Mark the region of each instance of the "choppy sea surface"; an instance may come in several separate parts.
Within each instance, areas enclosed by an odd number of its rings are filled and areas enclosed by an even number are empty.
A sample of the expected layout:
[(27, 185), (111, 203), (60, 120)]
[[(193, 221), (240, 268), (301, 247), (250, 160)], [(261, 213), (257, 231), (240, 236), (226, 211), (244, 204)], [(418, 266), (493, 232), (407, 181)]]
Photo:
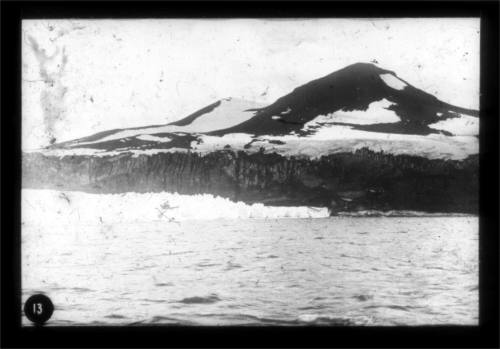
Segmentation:
[[(461, 324), (474, 325), (478, 323), (478, 217), (337, 217), (310, 219), (262, 219), (132, 223), (60, 224), (52, 221), (46, 224), (22, 223), (22, 305), (33, 293), (43, 293), (50, 297), (56, 308), (47, 325), (164, 325), (169, 324), (192, 325), (393, 325)], [(29, 320), (23, 315), (22, 323), (30, 326)]]

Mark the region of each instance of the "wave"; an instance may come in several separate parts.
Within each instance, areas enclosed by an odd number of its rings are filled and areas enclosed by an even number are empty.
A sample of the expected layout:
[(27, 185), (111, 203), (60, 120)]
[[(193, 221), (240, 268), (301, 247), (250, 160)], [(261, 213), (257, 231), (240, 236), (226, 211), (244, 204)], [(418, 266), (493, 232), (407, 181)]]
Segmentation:
[(185, 298), (179, 301), (179, 303), (190, 304), (210, 304), (215, 303), (220, 301), (220, 298), (215, 294), (210, 294), (209, 296), (203, 297), (198, 296), (190, 297)]
[(345, 318), (325, 315), (319, 314), (301, 314), (297, 320), (298, 324), (318, 325), (339, 326), (346, 326), (357, 325), (353, 320)]
[(173, 317), (155, 316), (152, 318), (133, 323), (132, 325), (148, 325), (152, 324), (177, 325), (187, 324), (192, 325), (207, 325), (220, 324), (220, 322), (242, 326), (341, 326), (364, 325), (366, 322), (360, 322), (343, 317), (317, 314), (302, 314), (296, 317), (292, 317), (288, 319), (264, 317), (247, 314), (225, 314), (210, 313), (206, 314), (196, 314), (193, 320), (187, 321), (184, 314), (178, 317), (171, 315)]
[(112, 319), (125, 319), (128, 317), (118, 314), (112, 314), (104, 316), (105, 318)]
[(416, 309), (421, 309), (425, 307), (417, 306), (412, 306), (408, 305), (404, 306), (400, 305), (368, 305), (370, 306), (365, 306), (364, 309), (388, 309), (404, 311), (409, 312)]

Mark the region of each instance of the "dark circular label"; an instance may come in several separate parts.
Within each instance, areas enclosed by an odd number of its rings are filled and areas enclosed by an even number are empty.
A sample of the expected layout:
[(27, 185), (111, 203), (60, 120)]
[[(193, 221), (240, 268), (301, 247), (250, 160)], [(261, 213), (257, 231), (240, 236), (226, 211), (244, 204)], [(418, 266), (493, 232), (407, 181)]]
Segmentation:
[(54, 307), (52, 301), (46, 296), (42, 294), (37, 294), (28, 298), (24, 306), (24, 312), (27, 318), (31, 321), (36, 324), (43, 324), (53, 315)]

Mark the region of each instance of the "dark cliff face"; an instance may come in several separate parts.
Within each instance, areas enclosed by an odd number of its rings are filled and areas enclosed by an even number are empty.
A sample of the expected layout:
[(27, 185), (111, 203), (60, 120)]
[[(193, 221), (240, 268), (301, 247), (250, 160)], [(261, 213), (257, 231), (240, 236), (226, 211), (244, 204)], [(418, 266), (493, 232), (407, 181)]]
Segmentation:
[(244, 152), (220, 151), (203, 156), (195, 153), (162, 153), (150, 156), (142, 155), (134, 157), (130, 154), (103, 157), (67, 156), (62, 158), (45, 156), (40, 153), (28, 153), (23, 155), (23, 188), (46, 188), (62, 190), (78, 190), (95, 193), (152, 192), (168, 191), (183, 194), (209, 193), (248, 203), (261, 202), (268, 205), (300, 205), (329, 206), (333, 211), (370, 209), (385, 210), (414, 210), (434, 212), (449, 212), (478, 213), (478, 156), (471, 156), (462, 161), (442, 160), (430, 160), (425, 158), (377, 153), (365, 149), (350, 153), (342, 153), (325, 156), (315, 160), (283, 157), (276, 154), (248, 154)]

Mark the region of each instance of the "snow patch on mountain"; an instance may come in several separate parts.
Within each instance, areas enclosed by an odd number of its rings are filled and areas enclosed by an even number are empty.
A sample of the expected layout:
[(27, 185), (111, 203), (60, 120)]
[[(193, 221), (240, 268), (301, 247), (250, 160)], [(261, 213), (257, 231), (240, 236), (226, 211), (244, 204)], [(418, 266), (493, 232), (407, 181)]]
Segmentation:
[(160, 143), (169, 142), (173, 139), (166, 137), (159, 137), (146, 134), (144, 134), (137, 136), (136, 139), (147, 141), (162, 142)]
[(479, 118), (462, 114), (458, 117), (445, 119), (433, 124), (427, 125), (431, 128), (439, 130), (447, 131), (455, 135), (460, 136), (474, 136), (479, 135)]
[(40, 153), (46, 156), (62, 157), (67, 156), (97, 156), (97, 157), (113, 155), (122, 153), (119, 148), (114, 151), (110, 152), (104, 150), (91, 148), (87, 148), (83, 147), (84, 148), (64, 148), (44, 149), (40, 149), (24, 150), (25, 153)]
[(432, 159), (444, 159), (461, 160), (470, 155), (478, 153), (479, 145), (476, 137), (466, 136), (448, 136), (439, 134), (421, 135), (390, 134), (386, 133), (371, 132), (353, 129), (348, 126), (331, 125), (320, 129), (315, 133), (305, 137), (297, 135), (274, 136), (268, 135), (256, 137), (252, 135), (241, 133), (225, 135), (221, 137), (204, 135), (200, 137), (201, 141), (192, 141), (192, 151), (203, 154), (225, 149), (235, 151), (274, 153), (287, 157), (293, 156), (314, 159), (331, 154), (344, 152), (350, 153), (363, 148), (396, 155), (405, 155), (420, 156)]
[(196, 141), (191, 142), (191, 149), (195, 152), (203, 154), (215, 151), (224, 149), (224, 147), (229, 146), (231, 150), (237, 151), (240, 150), (245, 150), (244, 146), (249, 143), (253, 141), (253, 135), (244, 133), (233, 133), (219, 136), (200, 135)]
[(408, 85), (403, 82), (403, 81), (399, 79), (395, 76), (392, 74), (388, 73), (386, 74), (381, 74), (380, 77), (383, 80), (385, 84), (394, 89), (398, 90), (402, 90)]
[[(189, 150), (184, 148), (180, 148), (174, 147), (173, 148), (161, 149), (154, 149), (134, 150), (136, 149), (129, 151), (134, 155), (131, 157), (138, 157), (142, 155), (147, 155), (145, 156), (153, 155), (161, 153), (185, 153), (189, 152)], [(113, 152), (108, 152), (111, 153)]]
[(346, 123), (363, 125), (379, 123), (393, 123), (401, 121), (400, 117), (393, 111), (387, 108), (396, 105), (384, 98), (382, 100), (376, 101), (369, 104), (367, 110), (357, 110), (347, 111), (341, 110), (325, 115), (320, 115), (308, 122), (304, 124), (303, 130), (305, 131), (316, 128), (324, 124), (335, 122), (336, 123)]
[(171, 222), (172, 221), (226, 219), (322, 218), (330, 216), (327, 207), (314, 207), (298, 206), (284, 207), (268, 206), (258, 203), (250, 205), (240, 202), (234, 202), (228, 199), (208, 194), (192, 195), (182, 195), (175, 193), (162, 192), (156, 193), (140, 193), (130, 192), (119, 194), (94, 194), (75, 191), (64, 191), (37, 189), (23, 189), (21, 193), (22, 223), (41, 224), (49, 222), (56, 224), (92, 224), (131, 223), (159, 221)]
[(195, 132), (200, 133), (226, 129), (244, 122), (253, 117), (256, 112), (254, 111), (249, 111), (249, 109), (257, 109), (263, 107), (253, 102), (240, 99), (232, 98), (228, 98), (223, 100), (222, 100), (220, 105), (212, 111), (197, 118), (190, 124), (185, 126), (181, 129), (175, 131), (191, 132), (191, 133)]
[(126, 154), (132, 154), (133, 157), (138, 157), (142, 155), (152, 155), (160, 153), (172, 153), (181, 152), (185, 153), (190, 150), (184, 148), (172, 147), (173, 148), (161, 149), (163, 148), (153, 149), (146, 149), (124, 148), (119, 148), (112, 150), (107, 150), (88, 148), (70, 148), (34, 150), (29, 152), (39, 152), (45, 156), (50, 156), (57, 157), (61, 158), (71, 156), (86, 156), (105, 157), (121, 155)]
[(249, 109), (258, 109), (264, 107), (256, 103), (240, 99), (232, 98), (222, 99), (220, 104), (211, 111), (200, 116), (195, 119), (189, 124), (184, 126), (170, 125), (157, 126), (146, 128), (137, 128), (118, 131), (115, 133), (93, 141), (74, 143), (77, 145), (85, 145), (110, 141), (128, 137), (135, 137), (139, 135), (144, 135), (164, 133), (175, 133), (179, 132), (190, 133), (203, 133), (226, 129), (237, 125), (248, 120), (254, 116), (257, 111)]
[[(252, 143), (250, 150), (256, 151), (262, 147), (265, 148), (265, 153), (277, 153), (284, 156), (301, 156), (313, 159), (331, 154), (344, 152), (351, 153), (362, 148), (367, 148), (373, 151), (382, 151), (390, 154), (420, 156), (432, 159), (444, 159), (461, 160), (470, 155), (478, 153), (479, 145), (476, 137), (468, 136), (447, 136), (439, 134), (432, 134), (424, 136), (420, 135), (392, 134), (387, 133), (371, 132), (353, 129), (348, 126), (330, 125), (319, 129), (316, 133), (303, 137), (297, 135), (275, 136), (262, 136)], [(279, 144), (269, 142), (279, 142)]]

